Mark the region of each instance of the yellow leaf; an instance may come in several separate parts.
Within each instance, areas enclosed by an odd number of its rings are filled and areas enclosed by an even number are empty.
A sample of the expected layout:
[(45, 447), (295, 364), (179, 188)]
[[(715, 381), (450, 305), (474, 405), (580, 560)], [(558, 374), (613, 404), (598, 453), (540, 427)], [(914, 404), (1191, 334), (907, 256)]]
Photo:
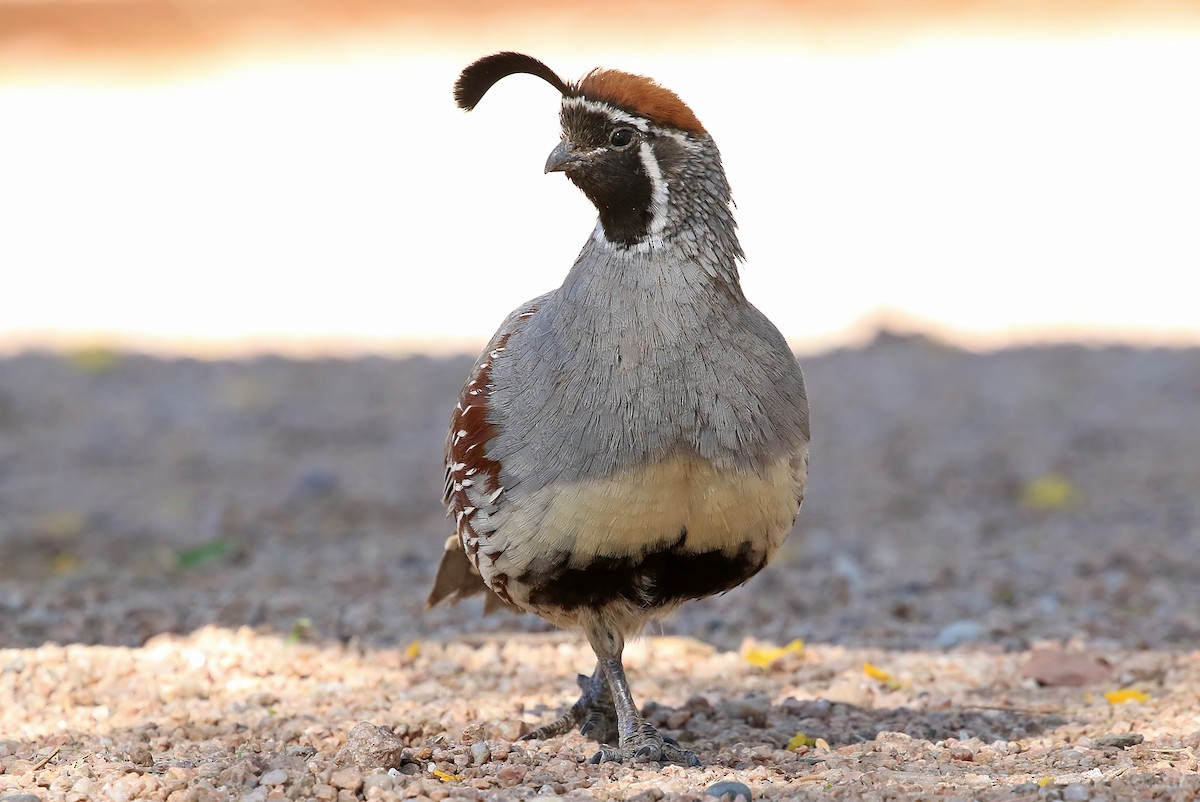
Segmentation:
[(787, 742), (786, 750), (794, 750), (800, 748), (801, 746), (814, 747), (817, 745), (817, 740), (808, 736), (803, 732), (798, 732)]
[(1044, 787), (1052, 782), (1052, 777), (1048, 776), (1043, 776), (1045, 777), (1040, 778), (1037, 783), (1039, 787)]
[(1049, 510), (1066, 509), (1078, 506), (1082, 500), (1079, 492), (1070, 480), (1064, 475), (1058, 472), (1050, 472), (1028, 484), (1022, 492), (1021, 501), (1022, 505), (1028, 508), (1038, 510)]
[(796, 638), (784, 647), (769, 647), (755, 646), (748, 648), (744, 654), (744, 660), (757, 667), (765, 669), (786, 655), (791, 654), (801, 655), (804, 651), (804, 642)]
[(75, 509), (62, 509), (41, 514), (35, 520), (34, 525), (40, 534), (52, 539), (67, 539), (75, 537), (83, 533), (87, 524), (87, 515), (83, 510)]
[(404, 652), (405, 657), (409, 659), (416, 659), (420, 653), (420, 646), (419, 641), (413, 640), (407, 647)]
[(1115, 705), (1132, 701), (1145, 702), (1150, 699), (1149, 695), (1143, 692), (1130, 688), (1125, 688), (1114, 691), (1107, 692), (1103, 695), (1110, 704)]
[(863, 665), (864, 672), (870, 677), (883, 683), (893, 690), (900, 688), (901, 684), (888, 672), (868, 662)]
[(67, 361), (74, 368), (82, 373), (99, 374), (112, 370), (120, 361), (120, 355), (113, 349), (100, 345), (96, 345), (77, 350), (67, 355)]
[(462, 779), (462, 777), (458, 775), (450, 774), (430, 765), (430, 770), (433, 775), (444, 782), (458, 781)]
[(74, 573), (79, 568), (79, 560), (77, 556), (69, 552), (62, 552), (54, 556), (52, 563), (52, 570), (57, 575), (64, 575)]

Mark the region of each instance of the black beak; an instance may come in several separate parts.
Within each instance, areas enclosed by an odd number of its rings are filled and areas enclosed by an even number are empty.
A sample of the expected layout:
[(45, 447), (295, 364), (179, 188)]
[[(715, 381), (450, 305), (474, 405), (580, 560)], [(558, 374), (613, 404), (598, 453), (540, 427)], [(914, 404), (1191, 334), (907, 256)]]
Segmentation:
[(584, 157), (576, 151), (573, 143), (565, 138), (556, 146), (547, 159), (544, 172), (567, 171), (574, 165), (582, 161)]

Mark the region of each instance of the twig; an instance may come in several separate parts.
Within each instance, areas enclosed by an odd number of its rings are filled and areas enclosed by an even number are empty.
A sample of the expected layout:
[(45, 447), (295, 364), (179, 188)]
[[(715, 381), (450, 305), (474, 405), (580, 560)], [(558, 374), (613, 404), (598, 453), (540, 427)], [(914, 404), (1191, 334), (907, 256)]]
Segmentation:
[(50, 753), (49, 753), (32, 766), (31, 770), (36, 771), (42, 768), (61, 751), (61, 746), (55, 746)]

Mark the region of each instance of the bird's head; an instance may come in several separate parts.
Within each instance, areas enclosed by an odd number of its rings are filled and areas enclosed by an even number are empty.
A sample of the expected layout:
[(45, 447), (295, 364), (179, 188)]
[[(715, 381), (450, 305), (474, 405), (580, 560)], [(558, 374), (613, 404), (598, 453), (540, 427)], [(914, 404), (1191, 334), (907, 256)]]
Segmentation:
[[(595, 69), (575, 83), (567, 83), (539, 60), (519, 53), (505, 52), (484, 57), (465, 68), (456, 82), (454, 93), (457, 105), (470, 111), (499, 79), (519, 72), (539, 76), (561, 93), (562, 141), (553, 149), (545, 165), (545, 172), (563, 172), (596, 206), (607, 241), (628, 247), (661, 236), (691, 205), (673, 202), (672, 194), (682, 192), (684, 183), (706, 185), (706, 191), (723, 190), (728, 203), (727, 190), (715, 145), (691, 109), (674, 93), (646, 77), (613, 70)], [(681, 181), (690, 172), (698, 181)], [(712, 181), (714, 171), (719, 174), (719, 181)]]

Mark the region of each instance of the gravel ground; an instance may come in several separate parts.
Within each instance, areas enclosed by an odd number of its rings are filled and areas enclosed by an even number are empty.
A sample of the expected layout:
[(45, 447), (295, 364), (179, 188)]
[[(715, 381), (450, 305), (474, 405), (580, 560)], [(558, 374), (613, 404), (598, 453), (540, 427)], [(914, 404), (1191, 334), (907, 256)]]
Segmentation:
[(592, 659), (581, 639), (528, 617), (480, 616), (480, 601), (425, 612), (422, 603), (448, 526), (440, 509), (442, 427), (470, 359), (253, 360), (217, 362), (159, 359), (97, 351), (0, 359), (0, 798), (55, 800), (396, 799), (699, 799), (718, 782), (761, 799), (1196, 799), (1200, 788), (1200, 351), (1058, 346), (972, 355), (922, 339), (882, 335), (868, 347), (806, 358), (815, 432), (810, 492), (795, 535), (780, 558), (748, 587), (689, 607), (628, 650), (634, 694), (651, 720), (704, 757), (705, 768), (586, 765), (594, 747), (576, 734), (544, 743), (514, 740), (574, 699), (574, 673), (590, 671)]

